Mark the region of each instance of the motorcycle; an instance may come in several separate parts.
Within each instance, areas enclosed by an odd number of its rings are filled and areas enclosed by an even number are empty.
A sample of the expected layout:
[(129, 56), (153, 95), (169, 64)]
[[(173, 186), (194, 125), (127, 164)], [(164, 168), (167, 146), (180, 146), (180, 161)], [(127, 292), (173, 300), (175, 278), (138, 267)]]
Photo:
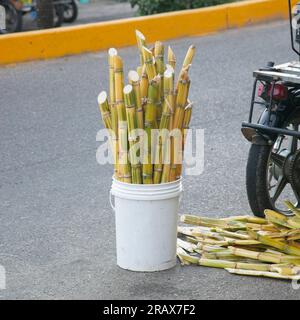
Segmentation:
[[(5, 8), (6, 14), (6, 29), (4, 33), (9, 33), (22, 31), (23, 20), (23, 16), (29, 13), (33, 20), (37, 20), (38, 28), (53, 27), (57, 27), (61, 26), (63, 22), (70, 23), (76, 20), (78, 15), (78, 8), (76, 0), (55, 0), (51, 3), (50, 1), (44, 2), (36, 0), (0, 0), (0, 4)], [(53, 10), (53, 15), (49, 14), (49, 10)]]
[[(249, 204), (255, 216), (264, 217), (264, 209), (270, 209), (275, 210), (285, 215), (293, 214), (283, 206), (283, 200), (290, 199), (296, 207), (300, 208), (300, 92), (300, 62), (296, 61), (278, 65), (273, 62), (269, 62), (266, 67), (261, 68), (253, 73), (254, 81), (248, 122), (242, 122), (242, 132), (245, 138), (252, 143), (249, 152), (246, 173), (246, 185)], [(292, 14), (291, 0), (288, 0), (292, 48), (300, 57), (300, 51), (295, 48), (295, 42), (300, 45), (300, 3), (294, 9)], [(257, 106), (263, 107), (263, 111), (258, 114), (258, 121), (253, 120), (257, 117)]]

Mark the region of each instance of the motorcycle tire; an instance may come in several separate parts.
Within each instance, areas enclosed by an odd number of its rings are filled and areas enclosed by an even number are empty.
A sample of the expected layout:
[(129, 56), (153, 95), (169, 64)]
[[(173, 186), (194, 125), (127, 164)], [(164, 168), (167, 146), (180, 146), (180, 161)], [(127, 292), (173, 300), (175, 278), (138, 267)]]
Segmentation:
[[(78, 15), (78, 7), (76, 1), (73, 0), (69, 3), (64, 5), (64, 14), (63, 21), (66, 23), (71, 23), (75, 21), (77, 19)], [(72, 13), (70, 15), (66, 15), (66, 11), (68, 10)]]
[(249, 153), (246, 171), (246, 185), (247, 193), (249, 204), (254, 215), (258, 217), (264, 217), (264, 209), (275, 209), (269, 197), (268, 187), (267, 186), (266, 175), (269, 157), (273, 146), (259, 145), (252, 144)]
[(13, 4), (8, 2), (8, 3), (3, 4), (4, 7), (6, 12), (6, 31), (5, 29), (4, 33), (9, 33), (18, 32), (22, 31), (23, 19), (22, 12), (16, 9), (14, 5)]
[(61, 4), (55, 4), (54, 7), (54, 27), (60, 27), (62, 25), (64, 18), (64, 6)]

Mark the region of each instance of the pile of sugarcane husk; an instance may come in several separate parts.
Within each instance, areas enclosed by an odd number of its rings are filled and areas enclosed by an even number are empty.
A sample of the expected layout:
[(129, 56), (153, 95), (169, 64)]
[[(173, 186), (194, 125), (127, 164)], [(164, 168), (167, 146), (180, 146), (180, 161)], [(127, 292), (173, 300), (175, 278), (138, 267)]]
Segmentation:
[(208, 218), (192, 215), (181, 215), (181, 222), (191, 226), (178, 226), (177, 255), (182, 265), (189, 265), (193, 264), (201, 266), (217, 268), (222, 268), (233, 274), (252, 276), (260, 276), (281, 279), (296, 280), (300, 280), (300, 210), (294, 207), (289, 201), (284, 201), (294, 215), (292, 216), (285, 216), (277, 212), (270, 210), (265, 210), (265, 218), (260, 218), (252, 216), (235, 216), (218, 219)]
[[(179, 76), (175, 77), (176, 58), (171, 46), (168, 47), (167, 56), (165, 61), (163, 42), (156, 41), (153, 47), (147, 46), (145, 37), (140, 31), (136, 31), (136, 35), (140, 64), (136, 70), (130, 70), (127, 79), (128, 83), (126, 86), (122, 59), (115, 48), (110, 48), (108, 52), (109, 76), (109, 95), (103, 90), (98, 97), (98, 102), (104, 125), (110, 133), (114, 159), (114, 177), (119, 181), (136, 184), (154, 184), (171, 182), (181, 178), (182, 162), (176, 159), (182, 159), (186, 129), (188, 129), (191, 118), (192, 104), (188, 98), (190, 83), (189, 70), (196, 50), (193, 45), (189, 47), (182, 64), (179, 69)], [(170, 138), (170, 144), (169, 148), (163, 148), (165, 143), (160, 134), (157, 141), (151, 141), (151, 130), (157, 130), (161, 134), (167, 130), (171, 131), (176, 128), (183, 137), (180, 143), (175, 146), (173, 137)], [(133, 147), (137, 144), (143, 147), (139, 149)]]

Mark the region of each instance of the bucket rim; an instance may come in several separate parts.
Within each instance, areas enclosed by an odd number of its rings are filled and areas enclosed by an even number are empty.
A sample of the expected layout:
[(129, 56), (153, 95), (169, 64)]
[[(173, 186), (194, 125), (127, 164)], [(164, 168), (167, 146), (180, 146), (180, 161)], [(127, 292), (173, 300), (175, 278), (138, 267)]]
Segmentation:
[(164, 183), (154, 184), (136, 184), (124, 182), (120, 181), (113, 176), (112, 177), (113, 182), (115, 182), (121, 185), (128, 186), (141, 186), (139, 187), (144, 188), (158, 186), (166, 186), (174, 184), (178, 184), (178, 183), (182, 182), (183, 178), (182, 176), (178, 179), (174, 181)]

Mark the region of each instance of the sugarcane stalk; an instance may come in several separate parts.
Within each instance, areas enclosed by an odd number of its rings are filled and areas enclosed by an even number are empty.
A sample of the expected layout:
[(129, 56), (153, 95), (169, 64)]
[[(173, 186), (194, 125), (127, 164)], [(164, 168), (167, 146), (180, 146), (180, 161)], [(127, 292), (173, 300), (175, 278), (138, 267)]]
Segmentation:
[(159, 127), (162, 113), (162, 106), (164, 99), (164, 73), (165, 69), (164, 60), (164, 46), (161, 41), (156, 41), (154, 47), (154, 56), (156, 69), (156, 73), (160, 75), (161, 79), (159, 86), (159, 101), (157, 105), (157, 123)]
[(189, 252), (193, 253), (196, 248), (197, 250), (197, 245), (183, 240), (178, 238), (177, 241), (177, 246), (178, 246), (184, 249)]
[[(161, 179), (161, 183), (165, 183), (170, 182), (170, 175), (171, 167), (171, 163), (166, 163), (163, 166), (162, 174)], [(170, 139), (170, 143), (171, 144), (167, 145), (166, 153), (168, 154), (169, 158), (169, 162), (170, 162), (173, 157), (172, 153), (174, 143), (173, 138), (171, 135)], [(169, 125), (169, 133), (172, 129)]]
[(112, 130), (112, 123), (110, 113), (109, 106), (107, 98), (107, 95), (105, 91), (102, 91), (98, 96), (98, 102), (100, 111), (102, 118), (104, 124), (106, 129)]
[[(171, 162), (174, 157), (174, 138), (171, 134), (170, 138), (170, 142), (167, 146), (166, 150), (166, 154), (168, 157), (168, 161), (165, 161), (164, 166), (163, 164), (163, 169), (162, 173), (161, 182), (164, 183), (170, 182), (170, 176), (171, 166)], [(173, 129), (173, 124), (174, 108), (172, 110), (169, 122), (169, 125), (168, 130), (169, 128), (169, 133), (171, 133)], [(174, 101), (175, 96), (173, 96), (173, 101)], [(173, 105), (174, 106), (174, 105), (174, 102)]]
[[(185, 108), (187, 103), (187, 99), (189, 90), (190, 82), (187, 72), (183, 72), (181, 76), (181, 79), (179, 80), (177, 97), (176, 98), (174, 120), (173, 125), (173, 129), (177, 129), (182, 130)], [(175, 142), (174, 147), (174, 156), (171, 160), (170, 181), (175, 181), (176, 179), (176, 167), (178, 160), (178, 156), (180, 157), (180, 152), (182, 148), (182, 145), (178, 146)], [(179, 162), (182, 162), (182, 158), (180, 158), (179, 157)]]
[(278, 232), (278, 227), (273, 225), (274, 224), (270, 225), (271, 224), (265, 225), (250, 223), (246, 223), (246, 227), (253, 230), (260, 231), (265, 231)]
[(248, 240), (230, 239), (221, 240), (217, 240), (205, 238), (199, 241), (204, 244), (208, 244), (220, 246), (228, 246), (233, 245), (242, 246), (246, 246), (259, 245), (260, 243), (259, 241), (253, 240)]
[(202, 230), (204, 229), (185, 227), (179, 226), (177, 229), (178, 233), (185, 235), (194, 236), (194, 237), (203, 238), (209, 237), (218, 240), (225, 240), (225, 238), (218, 233), (209, 231), (210, 230)]
[(181, 254), (185, 254), (184, 250), (182, 248), (178, 247), (177, 246), (177, 250), (176, 254), (177, 256), (180, 261), (181, 265), (190, 265), (190, 263), (188, 261), (184, 260), (180, 254), (181, 252)]
[(146, 41), (145, 37), (142, 32), (141, 32), (138, 30), (135, 31), (137, 43), (139, 51), (140, 59), (140, 63), (142, 67), (144, 63), (143, 49), (142, 48), (146, 46)]
[(258, 271), (248, 270), (238, 269), (226, 268), (227, 271), (233, 274), (243, 275), (252, 276), (257, 276), (273, 278), (279, 279), (294, 280), (300, 280), (300, 275), (295, 276), (285, 275), (281, 275), (275, 272)]
[(278, 240), (286, 241), (290, 241), (299, 240), (300, 238), (300, 229), (292, 229), (293, 233), (287, 231), (279, 232), (273, 233), (275, 232), (265, 231), (260, 231), (260, 234), (267, 236), (271, 237), (269, 238), (274, 238)]
[(227, 248), (230, 250), (232, 254), (239, 256), (248, 258), (261, 261), (279, 264), (282, 263), (294, 263), (296, 264), (300, 262), (299, 258), (293, 256), (283, 255), (279, 255), (272, 253), (264, 252), (260, 252), (249, 250), (238, 248), (232, 247)]
[(186, 261), (193, 264), (198, 264), (199, 258), (197, 257), (192, 256), (187, 253), (186, 252), (185, 250), (180, 247), (177, 247), (177, 256), (182, 257), (180, 258), (184, 261)]
[(155, 62), (153, 55), (151, 51), (145, 47), (142, 47), (143, 52), (144, 62), (146, 67), (146, 71), (148, 78), (149, 82), (150, 82), (154, 79), (157, 74), (154, 62)]
[(300, 209), (296, 208), (289, 200), (285, 200), (284, 203), (287, 207), (289, 209), (299, 218), (300, 218)]
[(278, 264), (282, 262), (281, 257), (273, 254), (268, 253), (260, 252), (249, 250), (234, 247), (230, 247), (228, 248), (231, 252), (231, 253), (237, 256), (248, 258), (265, 262), (275, 263)]
[(300, 218), (296, 216), (295, 217), (289, 218), (288, 221), (289, 226), (294, 229), (300, 229)]
[(238, 257), (233, 255), (226, 252), (222, 255), (220, 255), (218, 254), (223, 252), (216, 252), (218, 253), (202, 251), (201, 254), (201, 258), (216, 260), (220, 260), (235, 261), (241, 261), (241, 257)]
[(175, 129), (182, 129), (183, 122), (184, 116), (185, 108), (187, 104), (187, 100), (189, 89), (190, 81), (187, 72), (184, 72), (179, 82), (178, 91), (176, 99), (176, 104), (173, 127)]
[(188, 242), (195, 244), (199, 243), (198, 242), (198, 240), (192, 236), (188, 236), (186, 235), (184, 239)]
[(118, 117), (116, 105), (115, 88), (114, 64), (114, 57), (117, 56), (117, 50), (114, 48), (110, 48), (108, 51), (109, 76), (109, 81), (110, 103), (110, 109), (111, 115), (112, 129), (114, 133), (114, 141), (113, 145), (114, 147), (113, 151), (114, 155), (114, 175), (117, 179), (118, 177), (118, 157), (119, 159), (118, 150), (119, 146), (118, 139)]
[(217, 260), (201, 258), (199, 260), (199, 265), (209, 267), (219, 268), (226, 269), (224, 268), (239, 269), (247, 270), (264, 271), (270, 271), (270, 265), (266, 264), (252, 263), (241, 262), (237, 262), (225, 260)]
[(276, 240), (270, 238), (266, 236), (261, 235), (258, 233), (252, 230), (248, 229), (248, 232), (251, 237), (266, 245), (276, 248), (283, 252), (287, 254), (293, 255), (300, 256), (300, 248), (294, 247), (296, 246), (289, 245), (286, 243)]
[[(161, 183), (166, 183), (170, 181), (171, 161), (174, 157), (174, 138), (172, 134), (170, 134), (170, 142), (167, 146), (166, 151), (167, 161), (164, 161), (163, 170), (162, 172)], [(172, 66), (167, 64), (166, 67), (166, 71), (170, 72), (173, 76), (172, 83), (172, 90), (169, 90), (168, 94), (167, 95), (167, 90), (165, 90), (165, 95), (168, 96), (168, 101), (170, 106), (171, 114), (169, 119), (169, 123), (168, 127), (169, 133), (172, 133), (173, 127), (174, 116), (175, 106), (176, 94), (175, 96), (174, 80), (175, 76), (173, 67)]]
[(255, 224), (264, 225), (268, 223), (268, 222), (265, 218), (253, 217), (249, 216), (245, 215), (247, 216), (234, 216), (220, 219), (226, 221), (238, 221), (247, 223), (251, 223)]
[(128, 155), (127, 151), (128, 149), (127, 128), (126, 113), (123, 96), (124, 77), (123, 76), (123, 64), (122, 60), (120, 56), (114, 56), (114, 68), (115, 90), (115, 94), (117, 110), (118, 118), (118, 126), (119, 148), (119, 164), (118, 166), (119, 180), (124, 182), (131, 183), (131, 170), (130, 165), (128, 162)]
[(242, 223), (238, 221), (223, 221), (219, 219), (208, 218), (185, 214), (180, 217), (180, 221), (185, 223), (188, 224), (197, 225), (205, 227), (218, 227), (224, 229), (232, 229), (241, 230), (245, 229), (245, 225)]
[[(278, 224), (287, 228), (299, 229), (300, 227), (300, 222), (298, 226), (297, 221), (293, 220), (293, 218), (289, 218), (272, 210), (266, 209), (264, 212), (266, 217), (269, 222)], [(291, 222), (295, 221), (295, 224), (291, 223)]]
[[(187, 130), (189, 129), (190, 119), (191, 121), (192, 109), (192, 103), (189, 102), (184, 111), (184, 115), (182, 127), (182, 149), (178, 151), (181, 153), (181, 159), (183, 159), (184, 155), (184, 150), (185, 142), (187, 134)], [(182, 174), (182, 163), (178, 163), (176, 167), (176, 180), (180, 178)]]
[[(166, 131), (163, 131), (169, 128), (170, 121), (174, 108), (174, 74), (170, 70), (166, 70), (164, 74), (164, 82), (165, 100), (164, 100), (162, 116), (159, 128), (160, 130), (160, 135), (158, 139), (156, 154), (156, 158), (157, 160), (154, 166), (154, 183), (160, 183), (163, 169), (163, 164), (170, 161), (168, 157), (170, 149), (170, 145), (169, 136), (165, 136)], [(162, 182), (167, 182), (163, 180)]]
[(299, 275), (300, 273), (300, 268), (292, 265), (271, 265), (270, 267), (270, 271), (278, 272), (281, 275)]
[(146, 71), (146, 65), (144, 64), (142, 68), (141, 75), (140, 87), (140, 91), (142, 106), (144, 111), (144, 115), (145, 115), (147, 102), (148, 92), (148, 88), (149, 82), (148, 77)]
[(175, 71), (176, 62), (176, 58), (174, 53), (171, 47), (169, 45), (168, 47), (168, 53), (167, 60), (169, 65), (172, 66), (172, 67)]
[(102, 119), (106, 129), (109, 129), (110, 139), (111, 148), (113, 153), (115, 167), (114, 174), (115, 177), (118, 178), (118, 167), (117, 162), (118, 154), (117, 149), (118, 151), (118, 141), (116, 137), (115, 128), (113, 127), (113, 123), (111, 118), (111, 114), (109, 110), (109, 106), (107, 98), (107, 93), (103, 90), (98, 96), (98, 102), (100, 110), (102, 117)]
[(188, 49), (185, 57), (183, 62), (182, 69), (185, 69), (186, 67), (191, 65), (195, 54), (196, 48), (194, 45), (191, 45)]
[(192, 63), (196, 48), (194, 45), (191, 45), (188, 50), (184, 59), (183, 64), (181, 70), (179, 74), (178, 80), (176, 88), (176, 91), (178, 91), (179, 84), (181, 77), (182, 79), (182, 74), (188, 71)]
[(300, 234), (294, 236), (290, 236), (286, 238), (287, 241), (291, 241), (300, 240)]
[(232, 254), (229, 250), (225, 249), (225, 250), (217, 252), (211, 252), (203, 251), (201, 257), (208, 259), (219, 260), (237, 261), (241, 262), (242, 261), (247, 261), (251, 260), (252, 261), (256, 261), (250, 259), (238, 256)]
[(129, 81), (133, 88), (134, 94), (135, 103), (137, 116), (137, 128), (142, 129), (144, 128), (144, 116), (142, 102), (140, 87), (140, 78), (137, 72), (135, 71), (130, 71), (128, 75)]
[(152, 129), (157, 129), (156, 112), (156, 104), (159, 98), (158, 95), (158, 88), (160, 79), (159, 75), (152, 79), (149, 85), (148, 98), (145, 116), (145, 122), (144, 126), (145, 126), (146, 137), (144, 140), (146, 147), (144, 151), (143, 172), (143, 184), (153, 184), (153, 168), (151, 151), (152, 145), (152, 139), (151, 135)]
[(116, 101), (115, 96), (115, 87), (114, 68), (114, 57), (117, 56), (117, 50), (114, 48), (110, 48), (108, 51), (108, 55), (109, 73), (109, 85), (110, 101), (110, 105), (114, 105)]
[(185, 214), (180, 217), (180, 221), (187, 224), (196, 225), (207, 227), (209, 227), (213, 225), (221, 226), (225, 226), (227, 225), (225, 222), (221, 221), (218, 219), (208, 218)]
[(130, 85), (125, 86), (123, 91), (124, 95), (126, 110), (127, 121), (128, 127), (128, 138), (130, 147), (130, 151), (129, 155), (131, 164), (132, 182), (134, 184), (142, 184), (141, 165), (136, 150), (133, 149), (134, 145), (138, 142), (138, 137), (134, 131), (138, 128), (137, 121), (136, 108), (135, 103), (133, 87)]
[(225, 248), (223, 247), (218, 246), (214, 245), (211, 245), (199, 243), (197, 245), (197, 249), (198, 249), (204, 252), (204, 251), (207, 252), (220, 252), (225, 250)]
[(136, 69), (136, 72), (138, 73), (140, 80), (142, 76), (142, 74), (143, 67), (142, 66), (138, 66)]
[(296, 241), (292, 241), (294, 240), (290, 241), (287, 241), (287, 243), (295, 247), (300, 249), (300, 243)]
[[(149, 48), (149, 49), (151, 52), (154, 57), (154, 52), (155, 48), (156, 47), (152, 46), (150, 47)], [(155, 59), (154, 62), (155, 64)]]
[(236, 238), (244, 240), (248, 240), (252, 238), (248, 235), (242, 234), (236, 232), (232, 232), (225, 230), (224, 230), (220, 228), (216, 228), (216, 232), (222, 236), (224, 236)]

